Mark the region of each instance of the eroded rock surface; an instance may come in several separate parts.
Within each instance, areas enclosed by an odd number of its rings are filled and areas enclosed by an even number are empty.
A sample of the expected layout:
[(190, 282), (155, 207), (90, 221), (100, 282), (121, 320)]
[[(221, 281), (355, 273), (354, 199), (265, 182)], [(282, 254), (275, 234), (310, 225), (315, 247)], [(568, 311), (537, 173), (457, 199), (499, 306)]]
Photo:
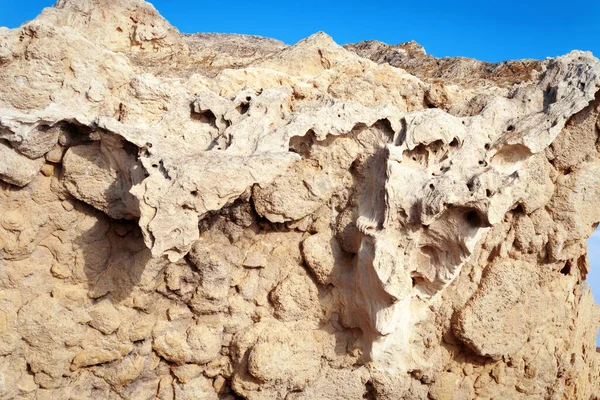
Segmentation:
[(517, 61), (494, 65), (463, 59), (434, 59), (415, 43), (393, 46), (372, 42), (342, 47), (320, 32), (291, 47), (275, 40), (239, 35), (181, 35), (145, 1), (61, 0), (34, 20), (14, 30), (0, 30), (0, 398), (13, 399), (413, 399), (591, 399), (600, 397), (600, 354), (595, 346), (600, 313), (584, 280), (589, 270), (586, 241), (600, 221), (600, 60), (580, 51), (546, 61)]

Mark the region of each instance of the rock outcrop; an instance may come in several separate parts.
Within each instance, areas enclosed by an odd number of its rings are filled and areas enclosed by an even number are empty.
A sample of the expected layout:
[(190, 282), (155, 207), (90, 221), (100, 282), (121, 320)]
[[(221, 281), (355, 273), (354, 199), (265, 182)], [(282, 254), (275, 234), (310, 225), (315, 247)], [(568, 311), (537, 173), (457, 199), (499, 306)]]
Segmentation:
[(238, 35), (181, 35), (149, 4), (139, 0), (63, 0), (20, 28), (0, 32), (0, 397), (8, 399), (441, 399), (592, 399), (600, 397), (600, 355), (595, 346), (600, 314), (585, 280), (589, 270), (586, 241), (600, 221), (600, 60), (579, 50), (555, 59), (489, 65), (472, 60), (434, 59), (415, 43), (393, 46), (371, 42), (342, 47), (320, 32), (290, 47), (274, 40)]
[(393, 45), (371, 40), (358, 43), (345, 45), (344, 47), (378, 63), (387, 63), (393, 66), (404, 69), (408, 72), (424, 80), (430, 80), (443, 79), (447, 82), (455, 79), (475, 86), (479, 80), (488, 80), (498, 84), (511, 85), (531, 80), (533, 72), (541, 72), (544, 62), (530, 59), (522, 60), (513, 60), (497, 63), (491, 63), (463, 57), (449, 58), (451, 57), (437, 58), (427, 54), (424, 48), (414, 41)]

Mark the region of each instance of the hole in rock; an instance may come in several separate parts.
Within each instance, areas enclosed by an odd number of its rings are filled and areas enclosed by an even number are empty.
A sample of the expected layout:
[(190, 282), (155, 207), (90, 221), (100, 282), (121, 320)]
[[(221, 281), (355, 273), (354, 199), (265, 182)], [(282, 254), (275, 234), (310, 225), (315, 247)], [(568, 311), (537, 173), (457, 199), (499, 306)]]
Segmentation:
[(547, 110), (549, 106), (557, 101), (557, 87), (549, 87), (544, 93), (544, 110)]
[(507, 145), (501, 148), (494, 156), (491, 161), (492, 164), (498, 168), (508, 170), (512, 169), (519, 163), (529, 158), (532, 154), (531, 150), (527, 147), (521, 144), (516, 144), (514, 145)]
[(570, 262), (566, 262), (564, 266), (561, 270), (561, 274), (566, 275), (570, 275), (571, 271), (571, 264)]
[(482, 220), (478, 212), (474, 210), (468, 210), (464, 215), (465, 220), (473, 227), (481, 227), (482, 225)]
[(303, 136), (294, 136), (290, 139), (289, 146), (289, 151), (296, 153), (300, 155), (305, 158), (309, 158), (311, 151), (313, 145), (316, 140), (316, 136), (313, 130), (311, 129)]
[(237, 108), (238, 112), (242, 115), (244, 115), (248, 112), (250, 105), (249, 103), (243, 103), (238, 106)]
[(365, 383), (365, 392), (363, 395), (363, 399), (371, 400), (375, 400), (377, 398), (376, 396), (376, 392), (373, 384), (370, 380)]
[(513, 214), (524, 214), (524, 210), (522, 204), (520, 203), (512, 210), (513, 212)]
[(216, 128), (216, 117), (214, 113), (210, 110), (204, 110), (200, 112), (196, 112), (192, 109), (191, 115), (191, 119), (200, 122), (208, 124)]
[(437, 140), (427, 144), (422, 143), (418, 145), (411, 150), (405, 150), (403, 153), (403, 157), (414, 162), (419, 163), (422, 167), (426, 167), (432, 164), (436, 164), (445, 160), (448, 152), (446, 146), (442, 140)]
[(567, 167), (564, 171), (564, 175), (568, 175), (572, 173), (572, 169), (571, 167)]
[(403, 144), (406, 138), (407, 127), (407, 123), (405, 118), (404, 117), (401, 121), (401, 129), (396, 139), (395, 144), (397, 146), (399, 146)]
[(510, 125), (507, 127), (507, 131), (509, 132), (513, 132), (515, 130), (515, 126), (514, 125)]
[[(590, 270), (586, 277), (586, 281), (590, 287), (596, 303), (600, 305), (600, 229), (597, 228), (595, 232), (590, 237), (587, 242), (588, 248), (588, 258), (590, 266)], [(597, 349), (600, 353), (600, 327), (599, 325), (596, 342)]]
[(394, 129), (392, 127), (391, 122), (386, 117), (385, 119), (381, 119), (376, 122), (372, 127), (372, 129), (375, 129), (381, 132), (385, 141), (389, 143), (392, 143), (394, 139), (395, 133)]

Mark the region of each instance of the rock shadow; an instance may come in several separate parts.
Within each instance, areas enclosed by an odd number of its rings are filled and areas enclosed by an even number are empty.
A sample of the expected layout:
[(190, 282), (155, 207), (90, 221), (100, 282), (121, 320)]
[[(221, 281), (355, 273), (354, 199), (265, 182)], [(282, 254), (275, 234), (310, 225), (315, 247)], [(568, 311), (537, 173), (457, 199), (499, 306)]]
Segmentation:
[(327, 266), (329, 278), (329, 282), (325, 284), (315, 271), (313, 266), (305, 265), (321, 292), (320, 301), (324, 309), (335, 309), (321, 327), (323, 331), (334, 335), (336, 340), (335, 353), (340, 356), (357, 355), (357, 365), (363, 365), (371, 361), (371, 354), (374, 342), (381, 336), (377, 334), (377, 318), (375, 314), (385, 308), (393, 305), (390, 296), (385, 292), (373, 266), (373, 232), (382, 229), (385, 206), (385, 167), (388, 156), (387, 149), (383, 147), (368, 156), (357, 159), (350, 168), (354, 181), (350, 191), (353, 195), (344, 209), (338, 214), (333, 236), (321, 245), (333, 254), (333, 265)]
[(93, 299), (106, 297), (115, 302), (121, 302), (128, 298), (132, 293), (142, 282), (146, 267), (153, 264), (150, 250), (145, 247), (140, 229), (133, 221), (119, 221), (111, 220), (100, 212), (94, 210), (93, 213), (97, 218), (88, 229), (80, 233), (74, 243), (76, 249), (75, 262), (81, 262), (88, 286), (88, 296)]
[[(110, 154), (111, 146), (102, 149), (98, 141), (85, 141), (70, 149), (78, 149), (77, 155), (86, 166), (91, 169), (90, 180), (102, 178), (106, 174), (111, 174), (109, 168), (117, 168), (117, 178), (108, 185), (102, 181), (96, 186), (97, 195), (94, 191), (94, 183), (88, 184), (84, 182), (79, 195), (85, 202), (74, 199), (70, 201), (86, 216), (78, 225), (78, 235), (74, 242), (75, 257), (74, 274), (77, 275), (82, 269), (88, 286), (88, 296), (93, 299), (107, 297), (114, 302), (121, 302), (128, 298), (140, 285), (153, 288), (152, 282), (166, 264), (164, 260), (153, 259), (150, 251), (145, 245), (140, 227), (135, 219), (115, 219), (94, 207), (103, 208), (94, 202), (104, 199), (110, 211), (119, 215), (132, 215), (122, 210), (132, 210), (139, 215), (139, 206), (131, 200), (128, 191), (132, 184), (131, 177), (123, 175), (123, 165), (115, 165), (114, 157)], [(136, 150), (126, 143), (118, 151), (130, 154)], [(77, 176), (77, 185), (83, 178)], [(64, 167), (61, 175), (64, 180)], [(80, 189), (75, 185), (75, 191)], [(125, 194), (129, 198), (122, 198)]]

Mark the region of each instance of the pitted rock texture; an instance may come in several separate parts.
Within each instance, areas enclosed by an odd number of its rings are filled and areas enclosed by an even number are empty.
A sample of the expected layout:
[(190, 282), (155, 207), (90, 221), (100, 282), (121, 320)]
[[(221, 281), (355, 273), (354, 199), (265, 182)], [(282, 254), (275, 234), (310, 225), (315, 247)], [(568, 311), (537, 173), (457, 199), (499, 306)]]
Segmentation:
[(416, 42), (393, 46), (372, 42), (342, 47), (320, 32), (290, 47), (275, 40), (239, 35), (181, 35), (148, 3), (138, 0), (63, 0), (20, 28), (0, 31), (0, 399), (501, 399), (595, 399), (600, 397), (600, 354), (595, 346), (600, 314), (585, 280), (589, 270), (586, 241), (600, 221), (600, 60), (578, 50), (553, 60), (509, 62), (494, 66), (471, 60), (430, 58)]

